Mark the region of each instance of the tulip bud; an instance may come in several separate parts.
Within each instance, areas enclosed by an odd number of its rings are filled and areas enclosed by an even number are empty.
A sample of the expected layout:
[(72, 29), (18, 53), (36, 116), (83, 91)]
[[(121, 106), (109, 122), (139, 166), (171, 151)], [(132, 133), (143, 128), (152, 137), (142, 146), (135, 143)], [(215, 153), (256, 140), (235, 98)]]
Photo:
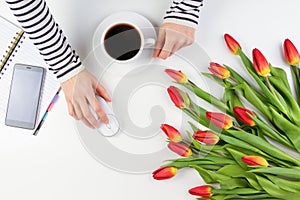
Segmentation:
[(208, 112), (206, 112), (206, 118), (209, 120), (214, 124), (220, 128), (224, 129), (225, 130), (226, 130), (232, 127), (233, 125), (232, 119), (228, 116), (222, 113)]
[(266, 76), (271, 72), (270, 67), (268, 62), (264, 56), (259, 50), (255, 48), (252, 53), (253, 55), (253, 62), (254, 68), (258, 75), (265, 77)]
[(217, 63), (211, 62), (210, 64), (209, 71), (217, 77), (222, 79), (226, 79), (226, 78), (230, 77), (230, 71), (226, 68)]
[(174, 142), (178, 142), (182, 141), (182, 137), (179, 131), (173, 127), (167, 124), (163, 124), (162, 123), (161, 128), (170, 140)]
[(182, 83), (183, 84), (188, 82), (188, 79), (186, 75), (180, 71), (175, 70), (171, 69), (166, 69), (165, 72), (172, 78), (179, 83)]
[(233, 111), (236, 117), (241, 121), (249, 126), (254, 126), (256, 125), (254, 120), (249, 116), (249, 114), (253, 116), (253, 117), (257, 117), (256, 116), (252, 111), (245, 108), (240, 107), (236, 106), (237, 107), (234, 107)]
[(190, 189), (189, 192), (192, 196), (193, 195), (204, 197), (211, 197), (213, 195), (212, 190), (214, 188), (208, 185), (202, 185), (204, 186), (200, 186)]
[(292, 42), (288, 39), (287, 38), (284, 42), (284, 52), (285, 58), (288, 64), (291, 65), (297, 65), (300, 61), (300, 57), (298, 51)]
[(199, 132), (195, 132), (193, 136), (195, 140), (196, 140), (203, 143), (210, 145), (212, 145), (217, 144), (220, 138), (215, 134), (211, 132), (207, 131), (197, 131)]
[(188, 157), (192, 155), (192, 153), (191, 149), (186, 146), (183, 144), (174, 142), (170, 142), (168, 145), (168, 148), (177, 154), (184, 157)]
[(248, 164), (248, 165), (255, 166), (263, 166), (267, 167), (269, 165), (267, 161), (267, 159), (266, 161), (263, 157), (257, 156), (243, 156), (242, 159), (242, 161)]
[(156, 170), (152, 173), (154, 179), (159, 180), (164, 180), (169, 179), (175, 176), (177, 172), (178, 169), (174, 167), (162, 167)]
[(224, 37), (226, 44), (228, 48), (232, 54), (237, 55), (238, 53), (238, 49), (242, 49), (238, 42), (231, 36), (229, 34), (225, 34)]
[(167, 90), (170, 97), (172, 101), (177, 107), (182, 109), (183, 108), (188, 108), (190, 105), (190, 100), (187, 94), (181, 90), (173, 86), (170, 86)]

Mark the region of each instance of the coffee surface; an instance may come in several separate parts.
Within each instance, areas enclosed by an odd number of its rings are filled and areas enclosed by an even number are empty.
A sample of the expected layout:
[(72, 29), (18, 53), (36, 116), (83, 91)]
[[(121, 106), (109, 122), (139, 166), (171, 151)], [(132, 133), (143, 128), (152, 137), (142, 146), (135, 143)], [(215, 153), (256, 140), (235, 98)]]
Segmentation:
[(107, 53), (113, 58), (117, 60), (124, 61), (128, 60), (134, 57), (139, 51), (141, 47), (141, 37), (138, 31), (132, 26), (128, 24), (117, 24), (109, 29), (106, 34), (104, 38), (104, 46)]

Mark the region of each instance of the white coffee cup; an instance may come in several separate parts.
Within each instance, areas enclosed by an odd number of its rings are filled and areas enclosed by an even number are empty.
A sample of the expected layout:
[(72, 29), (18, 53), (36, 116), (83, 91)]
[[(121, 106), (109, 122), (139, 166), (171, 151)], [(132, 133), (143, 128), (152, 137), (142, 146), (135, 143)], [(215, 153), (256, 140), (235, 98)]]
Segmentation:
[[(119, 63), (127, 63), (136, 60), (140, 57), (142, 53), (145, 48), (153, 48), (154, 46), (156, 37), (155, 30), (151, 23), (144, 17), (136, 13), (128, 11), (123, 11), (114, 13), (104, 19), (98, 27), (94, 35), (93, 43), (96, 50), (96, 55), (99, 59), (103, 59), (103, 55), (111, 61)], [(127, 37), (134, 40), (128, 41), (122, 42), (122, 38), (123, 39)], [(127, 49), (129, 53), (126, 54)], [(99, 52), (100, 49), (102, 53)]]

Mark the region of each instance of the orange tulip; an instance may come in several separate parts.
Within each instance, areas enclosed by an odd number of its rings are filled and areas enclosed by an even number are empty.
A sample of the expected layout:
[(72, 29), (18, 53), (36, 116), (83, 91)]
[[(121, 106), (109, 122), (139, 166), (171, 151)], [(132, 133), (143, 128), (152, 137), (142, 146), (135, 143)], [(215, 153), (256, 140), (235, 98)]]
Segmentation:
[(184, 157), (188, 157), (192, 155), (192, 153), (191, 149), (186, 146), (183, 144), (174, 142), (170, 142), (168, 145), (168, 148), (177, 154)]
[(253, 62), (254, 68), (258, 75), (265, 77), (266, 76), (270, 73), (270, 67), (268, 62), (264, 56), (259, 50), (255, 48), (252, 53), (253, 55)]
[(192, 196), (193, 195), (204, 197), (211, 197), (213, 195), (212, 190), (214, 188), (208, 185), (205, 185), (201, 186), (195, 187), (189, 190), (189, 192)]
[(182, 141), (182, 137), (179, 131), (173, 127), (167, 124), (163, 124), (162, 123), (161, 128), (163, 131), (171, 141), (175, 142), (179, 142)]
[(179, 70), (179, 71), (171, 69), (166, 69), (165, 72), (172, 78), (176, 81), (180, 83), (184, 83), (183, 84), (188, 82), (188, 79), (186, 75)]
[(241, 121), (246, 124), (250, 126), (254, 126), (256, 125), (254, 120), (247, 114), (249, 114), (255, 117), (257, 116), (252, 112), (252, 111), (245, 108), (240, 107), (236, 106), (237, 107), (234, 107), (233, 111), (236, 117)]
[(267, 159), (266, 161), (263, 157), (257, 156), (243, 156), (242, 159), (242, 161), (248, 164), (248, 165), (255, 166), (263, 166), (267, 167), (269, 165), (267, 161)]
[(300, 61), (300, 57), (298, 51), (292, 42), (288, 39), (287, 38), (284, 42), (284, 52), (285, 58), (288, 64), (291, 65), (297, 65)]
[(210, 64), (209, 71), (217, 77), (222, 79), (226, 79), (226, 78), (230, 77), (230, 71), (228, 69), (217, 63), (211, 62)]
[(206, 118), (209, 120), (214, 124), (220, 128), (224, 129), (225, 130), (226, 130), (232, 127), (233, 125), (232, 119), (228, 116), (222, 113), (208, 112), (206, 112)]
[(207, 131), (197, 131), (199, 132), (195, 132), (193, 136), (195, 140), (196, 140), (209, 145), (217, 144), (220, 138), (215, 134), (211, 132)]
[(242, 49), (238, 42), (230, 35), (229, 34), (225, 34), (224, 37), (226, 44), (228, 48), (232, 54), (237, 55), (238, 53), (238, 49)]
[(162, 167), (156, 170), (152, 173), (154, 179), (159, 180), (164, 180), (169, 179), (175, 176), (177, 172), (178, 169), (174, 167)]
[(181, 90), (173, 86), (170, 86), (167, 90), (170, 97), (173, 103), (179, 108), (188, 108), (190, 104), (190, 100), (187, 94)]

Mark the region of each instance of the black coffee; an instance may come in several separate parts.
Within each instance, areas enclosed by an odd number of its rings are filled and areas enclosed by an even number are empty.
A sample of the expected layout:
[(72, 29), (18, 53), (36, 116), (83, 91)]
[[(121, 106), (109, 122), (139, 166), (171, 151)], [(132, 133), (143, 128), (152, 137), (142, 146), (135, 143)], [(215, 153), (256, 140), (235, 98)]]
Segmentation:
[(113, 58), (118, 60), (123, 61), (133, 58), (139, 51), (141, 47), (141, 38), (139, 32), (132, 26), (128, 24), (117, 24), (109, 29), (106, 34), (104, 38), (104, 45), (105, 49), (109, 55)]

